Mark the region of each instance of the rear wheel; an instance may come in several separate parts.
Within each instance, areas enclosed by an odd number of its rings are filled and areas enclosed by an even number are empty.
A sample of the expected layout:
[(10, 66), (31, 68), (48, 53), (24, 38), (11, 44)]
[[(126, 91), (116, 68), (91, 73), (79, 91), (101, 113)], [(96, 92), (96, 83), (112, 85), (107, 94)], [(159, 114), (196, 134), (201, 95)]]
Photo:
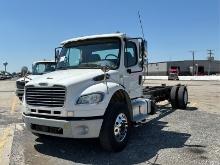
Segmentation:
[(178, 91), (178, 107), (181, 109), (186, 109), (188, 101), (188, 92), (186, 87), (185, 86), (181, 86)]
[(170, 95), (170, 101), (173, 109), (177, 109), (178, 107), (178, 102), (177, 98), (178, 96), (178, 92), (179, 86), (174, 86), (171, 88)]
[(113, 151), (117, 152), (122, 150), (126, 145), (127, 144), (130, 132), (130, 122), (129, 118), (128, 109), (125, 104), (119, 103), (112, 105), (107, 108), (107, 112), (105, 115), (102, 127), (100, 133), (100, 143), (103, 148), (109, 151)]

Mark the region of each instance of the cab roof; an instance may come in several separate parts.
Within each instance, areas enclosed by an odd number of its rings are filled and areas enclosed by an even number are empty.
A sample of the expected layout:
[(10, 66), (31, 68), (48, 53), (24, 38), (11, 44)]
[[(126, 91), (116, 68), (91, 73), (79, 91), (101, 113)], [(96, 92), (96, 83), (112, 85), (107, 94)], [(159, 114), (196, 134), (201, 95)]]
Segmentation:
[(33, 62), (33, 65), (37, 63), (55, 63), (55, 61), (53, 60), (44, 60), (46, 61), (42, 60), (41, 61), (37, 61)]
[(67, 43), (77, 41), (90, 39), (101, 38), (115, 37), (119, 37), (119, 38), (127, 36), (123, 33), (109, 33), (111, 34), (106, 34), (92, 35), (79, 37), (66, 40), (62, 42), (61, 41), (61, 45), (63, 45)]

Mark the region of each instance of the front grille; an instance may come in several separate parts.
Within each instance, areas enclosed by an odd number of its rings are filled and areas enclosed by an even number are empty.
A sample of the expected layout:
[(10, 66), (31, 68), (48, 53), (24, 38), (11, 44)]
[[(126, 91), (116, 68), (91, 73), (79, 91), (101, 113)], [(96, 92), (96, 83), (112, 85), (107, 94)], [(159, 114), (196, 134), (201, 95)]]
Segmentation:
[(16, 87), (19, 89), (24, 89), (25, 83), (25, 81), (17, 81), (16, 83)]
[(28, 105), (37, 106), (54, 107), (62, 107), (64, 106), (65, 96), (65, 88), (63, 87), (58, 86), (52, 87), (35, 87), (29, 86), (31, 87), (26, 87), (26, 101)]

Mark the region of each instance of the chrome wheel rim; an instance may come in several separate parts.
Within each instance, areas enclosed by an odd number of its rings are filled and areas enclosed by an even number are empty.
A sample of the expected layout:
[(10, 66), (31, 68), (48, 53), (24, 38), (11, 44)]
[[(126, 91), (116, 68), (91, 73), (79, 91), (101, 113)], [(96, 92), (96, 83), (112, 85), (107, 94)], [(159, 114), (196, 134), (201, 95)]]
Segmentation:
[(184, 96), (184, 103), (187, 104), (188, 100), (188, 96), (187, 91), (185, 91)]
[(124, 113), (120, 113), (117, 117), (115, 121), (114, 128), (114, 136), (117, 142), (122, 142), (125, 138), (127, 136), (128, 126), (128, 121), (126, 115)]

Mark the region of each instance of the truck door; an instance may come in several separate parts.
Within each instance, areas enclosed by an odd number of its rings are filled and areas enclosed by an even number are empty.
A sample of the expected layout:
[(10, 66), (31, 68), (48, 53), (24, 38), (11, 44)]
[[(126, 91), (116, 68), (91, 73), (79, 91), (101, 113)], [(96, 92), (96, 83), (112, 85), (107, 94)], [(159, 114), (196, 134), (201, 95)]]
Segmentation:
[(140, 54), (138, 48), (139, 42), (131, 41), (127, 41), (125, 46), (124, 55), (124, 61), (125, 71), (123, 77), (124, 81), (124, 85), (129, 94), (131, 98), (140, 97), (142, 94), (142, 87), (140, 79), (142, 75), (142, 68), (139, 64), (140, 62), (138, 54)]

